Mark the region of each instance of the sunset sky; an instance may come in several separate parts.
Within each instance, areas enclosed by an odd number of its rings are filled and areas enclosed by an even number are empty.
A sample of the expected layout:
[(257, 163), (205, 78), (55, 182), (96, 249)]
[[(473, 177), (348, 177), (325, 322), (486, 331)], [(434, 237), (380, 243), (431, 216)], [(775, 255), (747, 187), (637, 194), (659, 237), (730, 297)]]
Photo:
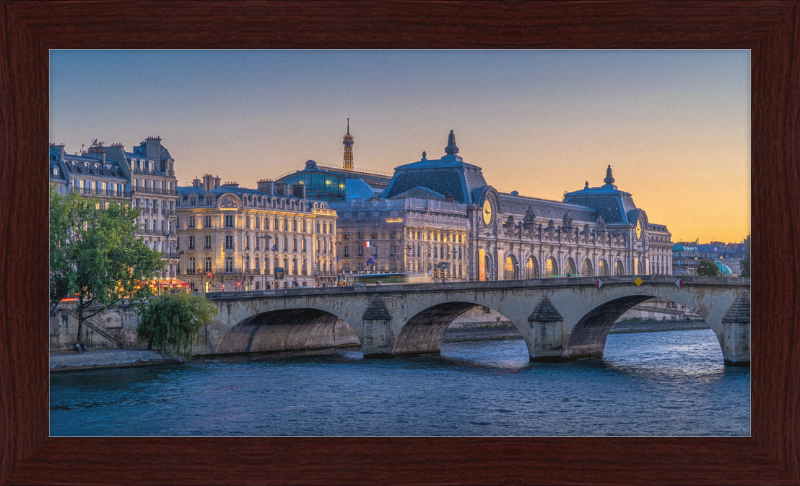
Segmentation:
[(397, 166), (419, 160), (423, 150), (431, 159), (443, 156), (449, 131), (453, 129), (463, 161), (482, 167), (487, 182), (501, 191), (517, 190), (523, 195), (560, 200), (565, 192), (603, 184), (606, 166), (611, 164), (618, 188), (631, 193), (637, 206), (646, 210), (650, 222), (668, 225), (673, 241), (690, 240), (739, 242), (750, 232), (750, 51), (223, 51), (51, 51), (50, 94), (50, 142), (63, 143), (71, 154), (96, 138), (107, 144), (121, 142), (128, 152), (147, 136), (159, 135), (176, 162), (175, 169), (181, 186), (208, 172), (252, 189), (260, 178), (274, 178), (302, 167), (308, 158), (325, 165), (341, 166), (347, 117), (354, 140), (355, 168), (391, 172)]

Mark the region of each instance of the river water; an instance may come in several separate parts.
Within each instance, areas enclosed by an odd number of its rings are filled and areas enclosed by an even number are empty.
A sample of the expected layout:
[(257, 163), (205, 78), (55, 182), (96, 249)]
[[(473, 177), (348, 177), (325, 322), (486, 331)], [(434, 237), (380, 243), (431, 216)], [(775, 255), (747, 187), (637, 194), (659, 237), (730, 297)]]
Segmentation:
[(224, 360), (194, 361), (190, 364), (51, 374), (50, 425), (51, 436), (634, 436), (750, 436), (750, 368), (724, 367), (720, 346), (711, 329), (609, 335), (603, 358), (555, 364), (530, 362), (522, 339), (444, 343), (440, 356), (376, 360), (362, 358), (360, 348), (353, 348)]

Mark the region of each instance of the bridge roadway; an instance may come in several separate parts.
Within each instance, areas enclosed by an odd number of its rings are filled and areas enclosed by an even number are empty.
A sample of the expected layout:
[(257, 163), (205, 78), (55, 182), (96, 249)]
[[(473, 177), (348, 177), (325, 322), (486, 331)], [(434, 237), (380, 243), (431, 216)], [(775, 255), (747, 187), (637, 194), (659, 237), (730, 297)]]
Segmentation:
[(502, 314), (516, 326), (526, 343), (531, 361), (555, 361), (602, 356), (607, 336), (615, 321), (628, 309), (650, 298), (657, 297), (678, 303), (700, 315), (718, 336), (726, 365), (750, 366), (750, 278), (680, 277), (685, 283), (680, 289), (676, 284), (677, 276), (652, 275), (638, 277), (644, 281), (639, 287), (635, 283), (637, 276), (601, 277), (603, 284), (599, 289), (595, 284), (598, 277), (349, 287), (280, 289), (263, 291), (206, 293), (206, 297), (220, 309), (206, 331), (206, 340), (195, 348), (196, 354), (241, 354), (331, 347), (341, 343), (338, 337), (349, 327), (360, 342), (365, 358), (426, 354), (440, 352), (443, 335), (452, 321), (464, 312), (476, 306), (485, 306)]

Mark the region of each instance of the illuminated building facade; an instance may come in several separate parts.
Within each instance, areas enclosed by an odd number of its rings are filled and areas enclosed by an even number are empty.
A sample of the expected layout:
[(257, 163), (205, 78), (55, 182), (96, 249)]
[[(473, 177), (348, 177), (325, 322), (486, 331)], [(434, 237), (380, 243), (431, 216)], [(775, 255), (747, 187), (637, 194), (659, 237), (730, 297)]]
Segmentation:
[(202, 181), (196, 178), (191, 186), (178, 188), (180, 199), (177, 209), (180, 258), (179, 276), (189, 282), (192, 291), (207, 292), (325, 286), (335, 285), (337, 275), (335, 256), (336, 212), (328, 208), (326, 202), (308, 199), (304, 187), (264, 180), (258, 182), (258, 189), (240, 188), (236, 182), (221, 184), (219, 178), (205, 175)]

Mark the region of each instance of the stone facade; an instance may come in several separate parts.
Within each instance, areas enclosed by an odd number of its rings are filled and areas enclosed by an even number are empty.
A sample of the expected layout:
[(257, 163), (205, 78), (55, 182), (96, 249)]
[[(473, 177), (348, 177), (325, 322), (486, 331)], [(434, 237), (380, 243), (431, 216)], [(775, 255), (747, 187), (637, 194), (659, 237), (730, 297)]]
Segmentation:
[(467, 279), (467, 248), (466, 241), (469, 228), (465, 205), (427, 199), (403, 198), (392, 200), (374, 200), (331, 203), (330, 208), (336, 210), (338, 215), (337, 253), (339, 260), (339, 267), (345, 274), (352, 273), (394, 272), (423, 274), (439, 281), (455, 281)]
[(113, 201), (140, 209), (138, 236), (147, 246), (162, 253), (164, 264), (160, 278), (174, 277), (177, 264), (175, 222), (175, 206), (177, 199), (177, 181), (174, 171), (174, 160), (167, 149), (161, 145), (160, 137), (148, 137), (132, 151), (127, 153), (121, 143), (108, 146), (96, 141), (84, 152), (75, 155), (66, 153), (63, 145), (51, 144), (49, 159), (51, 181), (62, 195), (69, 191), (74, 191), (89, 197), (98, 197), (101, 206)]
[(672, 274), (672, 250), (673, 244), (671, 240), (671, 234), (665, 225), (649, 224), (647, 229), (650, 243), (650, 274), (654, 274), (658, 275), (663, 274), (667, 275)]
[(220, 178), (205, 174), (203, 180), (195, 179), (192, 186), (179, 188), (180, 200), (177, 207), (180, 260), (180, 278), (188, 281), (192, 292), (212, 292), (242, 290), (258, 290), (291, 287), (335, 286), (337, 273), (335, 255), (336, 212), (328, 208), (327, 203), (305, 198), (305, 187), (267, 181), (260, 181), (257, 189), (240, 188), (236, 183), (220, 184)]
[[(116, 308), (103, 310), (97, 314), (84, 320), (85, 329), (83, 332), (85, 337), (84, 341), (88, 349), (113, 349), (140, 345), (136, 337), (136, 330), (138, 323), (138, 316), (132, 307), (128, 305), (121, 305)], [(64, 300), (50, 317), (49, 334), (51, 351), (68, 350), (73, 350), (78, 326), (78, 316), (74, 304)], [(85, 311), (90, 315), (99, 310), (99, 307), (91, 307)]]
[(452, 130), (442, 159), (427, 159), (424, 153), (420, 161), (398, 167), (387, 187), (381, 194), (381, 199), (394, 200), (425, 192), (430, 200), (457, 203), (464, 207), (467, 252), (465, 280), (504, 280), (579, 276), (640, 275), (651, 274), (656, 266), (666, 274), (671, 274), (671, 266), (661, 266), (664, 249), (671, 244), (669, 233), (663, 225), (650, 224), (645, 211), (635, 206), (631, 194), (617, 189), (609, 165), (603, 187), (589, 187), (588, 181), (582, 190), (566, 193), (562, 202), (520, 196), (516, 191), (509, 193), (500, 192), (484, 181), (481, 167), (465, 163), (459, 154)]

